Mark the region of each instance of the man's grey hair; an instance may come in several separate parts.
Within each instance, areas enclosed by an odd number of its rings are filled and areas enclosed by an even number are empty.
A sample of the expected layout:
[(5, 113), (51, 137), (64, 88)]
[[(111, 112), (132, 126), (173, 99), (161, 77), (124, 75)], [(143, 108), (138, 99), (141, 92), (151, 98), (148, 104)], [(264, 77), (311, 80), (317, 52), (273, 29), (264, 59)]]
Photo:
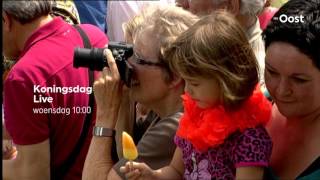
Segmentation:
[(51, 11), (52, 7), (52, 1), (48, 0), (23, 0), (3, 0), (2, 3), (3, 6), (2, 11), (6, 12), (9, 16), (13, 17), (14, 19), (18, 21), (22, 24), (25, 24), (30, 22), (42, 16), (48, 15)]
[[(244, 15), (255, 16), (259, 14), (263, 9), (265, 4), (265, 0), (240, 0), (240, 14)], [(227, 1), (231, 1), (229, 0), (211, 0), (216, 4), (220, 4)]]

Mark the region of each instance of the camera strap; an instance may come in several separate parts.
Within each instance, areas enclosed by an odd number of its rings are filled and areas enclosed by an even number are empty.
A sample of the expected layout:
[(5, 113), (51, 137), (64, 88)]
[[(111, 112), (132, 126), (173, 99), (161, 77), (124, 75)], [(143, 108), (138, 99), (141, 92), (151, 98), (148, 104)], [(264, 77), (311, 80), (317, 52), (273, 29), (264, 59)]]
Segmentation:
[[(89, 105), (91, 109), (91, 112), (86, 114), (83, 125), (81, 134), (75, 146), (68, 157), (67, 158), (56, 170), (59, 174), (54, 173), (56, 172), (51, 172), (51, 179), (55, 179), (60, 180), (64, 178), (64, 177), (70, 169), (74, 164), (81, 151), (86, 139), (87, 138), (91, 122), (93, 112), (94, 108), (94, 96), (92, 92), (89, 96)], [(89, 39), (87, 35), (80, 26), (76, 25), (74, 25), (74, 26), (81, 36), (83, 43), (85, 48), (91, 48), (91, 44)], [(88, 68), (89, 80), (89, 87), (93, 87), (94, 77), (94, 72)]]

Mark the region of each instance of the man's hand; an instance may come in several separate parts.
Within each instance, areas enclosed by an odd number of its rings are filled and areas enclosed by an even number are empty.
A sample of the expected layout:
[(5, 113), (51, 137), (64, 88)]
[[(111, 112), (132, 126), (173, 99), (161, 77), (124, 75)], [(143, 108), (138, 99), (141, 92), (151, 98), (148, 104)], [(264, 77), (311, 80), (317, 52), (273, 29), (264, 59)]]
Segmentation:
[(3, 140), (3, 147), (2, 152), (3, 160), (8, 160), (12, 159), (16, 157), (17, 153), (16, 147), (13, 145), (12, 140)]

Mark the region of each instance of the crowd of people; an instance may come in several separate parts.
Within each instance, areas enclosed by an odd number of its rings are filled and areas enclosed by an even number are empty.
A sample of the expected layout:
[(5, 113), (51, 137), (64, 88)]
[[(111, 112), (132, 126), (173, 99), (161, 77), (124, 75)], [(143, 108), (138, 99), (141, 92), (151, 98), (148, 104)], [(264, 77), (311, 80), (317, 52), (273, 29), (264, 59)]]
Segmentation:
[[(144, 1), (65, 1), (25, 1), (3, 0), (2, 4), (3, 34), (3, 58), (11, 63), (4, 75), (3, 108), (3, 179), (30, 179), (34, 180), (53, 179), (65, 180), (172, 179), (208, 180), (213, 179), (285, 179), (314, 180), (320, 177), (320, 0), (290, 0), (276, 8), (269, 6), (276, 1), (262, 0), (184, 0), (152, 2)], [(87, 48), (103, 48), (103, 68), (101, 72), (86, 68), (74, 68), (74, 51), (76, 47)], [(108, 48), (109, 41), (121, 41), (132, 46), (132, 55), (125, 60), (131, 71), (129, 84), (123, 83), (121, 67), (115, 53)], [(139, 156), (132, 163), (123, 156), (121, 135), (124, 130), (134, 138)], [(73, 92), (64, 93), (50, 89), (66, 87), (71, 89), (76, 86), (93, 88), (91, 93)], [(282, 21), (283, 15), (300, 20), (294, 22)], [(47, 91), (39, 91), (36, 87), (46, 87)], [(93, 64), (97, 58), (91, 55)], [(62, 113), (69, 109), (70, 113)]]

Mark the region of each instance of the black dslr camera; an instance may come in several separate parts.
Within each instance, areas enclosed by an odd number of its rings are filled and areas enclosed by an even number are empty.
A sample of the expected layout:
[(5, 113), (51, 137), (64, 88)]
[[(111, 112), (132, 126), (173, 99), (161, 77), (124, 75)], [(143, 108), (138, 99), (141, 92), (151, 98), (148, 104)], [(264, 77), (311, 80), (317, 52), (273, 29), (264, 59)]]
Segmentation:
[[(108, 45), (108, 49), (110, 49), (112, 53), (118, 68), (119, 73), (121, 78), (127, 86), (128, 88), (131, 85), (132, 67), (128, 62), (128, 58), (132, 56), (133, 52), (133, 47), (131, 44), (127, 44), (123, 42), (109, 42)], [(107, 66), (107, 61), (104, 56), (104, 48), (94, 48), (90, 49), (84, 48), (75, 48), (74, 53), (73, 66), (76, 68), (81, 67), (85, 67), (90, 69), (91, 70), (95, 70), (102, 71), (103, 67)]]

